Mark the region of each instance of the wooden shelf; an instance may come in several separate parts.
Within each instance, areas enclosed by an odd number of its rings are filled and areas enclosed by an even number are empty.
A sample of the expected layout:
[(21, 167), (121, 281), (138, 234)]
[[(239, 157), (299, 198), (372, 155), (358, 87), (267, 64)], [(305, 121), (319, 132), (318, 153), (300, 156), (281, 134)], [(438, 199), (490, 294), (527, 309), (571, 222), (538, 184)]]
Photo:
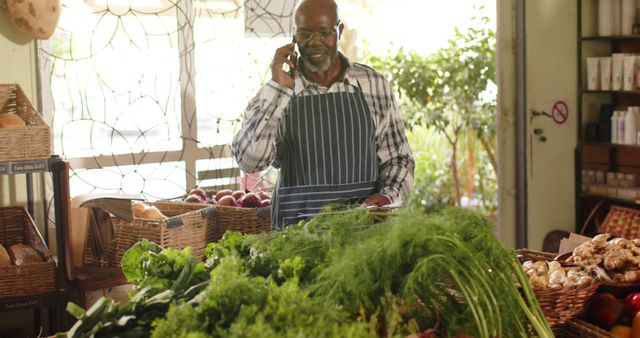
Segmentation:
[(0, 312), (31, 308), (48, 307), (58, 305), (66, 308), (66, 304), (70, 299), (70, 294), (65, 290), (59, 290), (53, 292), (35, 295), (9, 298), (0, 298)]
[(583, 198), (588, 198), (599, 199), (608, 200), (608, 201), (621, 203), (632, 204), (640, 205), (640, 200), (634, 200), (615, 197), (590, 193), (582, 193), (579, 195)]
[(78, 267), (74, 268), (74, 284), (81, 290), (93, 290), (105, 288), (109, 288), (120, 285), (127, 284), (128, 282), (120, 267), (107, 267), (85, 266), (83, 267)]
[(590, 145), (597, 146), (611, 147), (620, 148), (627, 148), (636, 149), (640, 152), (640, 145), (619, 144), (615, 143), (603, 142), (586, 142), (582, 144), (588, 146)]
[(640, 94), (640, 90), (625, 91), (621, 90), (616, 91), (612, 90), (607, 91), (601, 90), (584, 90), (583, 88), (582, 93), (585, 94), (609, 94), (630, 95), (638, 95)]
[(612, 41), (633, 40), (640, 40), (640, 35), (636, 34), (637, 35), (630, 35), (608, 36), (595, 36), (581, 37), (582, 42), (583, 41), (599, 41), (608, 42)]
[(634, 145), (615, 144), (602, 142), (590, 142), (578, 145), (580, 151), (579, 164), (578, 170), (585, 168), (592, 170), (601, 170), (636, 174), (640, 174), (640, 146)]
[[(69, 222), (69, 165), (58, 156), (54, 155), (47, 159), (38, 160), (10, 161), (0, 162), (0, 175), (26, 174), (28, 188), (31, 181), (30, 174), (40, 172), (50, 172), (53, 186), (53, 201), (55, 211), (54, 215), (56, 228), (55, 234), (57, 247), (56, 263), (57, 267), (56, 276), (58, 289), (52, 292), (41, 294), (28, 295), (20, 297), (0, 297), (0, 312), (21, 309), (39, 309), (39, 316), (34, 316), (34, 325), (41, 330), (43, 335), (47, 336), (56, 332), (69, 330), (71, 318), (65, 313), (66, 304), (73, 296), (68, 279), (69, 256), (66, 236)], [(50, 321), (50, 317), (59, 317), (59, 320)], [(48, 238), (47, 225), (45, 231), (44, 237)], [(32, 199), (29, 194), (28, 200)]]

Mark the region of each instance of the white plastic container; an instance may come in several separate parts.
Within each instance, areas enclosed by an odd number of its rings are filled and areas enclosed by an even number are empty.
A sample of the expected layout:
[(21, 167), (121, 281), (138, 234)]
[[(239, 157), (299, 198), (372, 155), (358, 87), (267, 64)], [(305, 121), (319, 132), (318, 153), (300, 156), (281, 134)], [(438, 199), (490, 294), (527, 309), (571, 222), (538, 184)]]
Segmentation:
[(597, 171), (595, 172), (596, 176), (596, 183), (599, 184), (604, 184), (605, 182), (605, 172), (603, 171)]
[(622, 35), (622, 0), (613, 0), (613, 34), (614, 36), (618, 36)]
[(634, 55), (625, 55), (623, 59), (623, 91), (631, 91), (635, 89), (635, 81), (636, 61), (637, 57)]
[(611, 131), (610, 130), (611, 137), (610, 142), (612, 143), (616, 143), (617, 139), (617, 113), (618, 112), (614, 111), (613, 112), (610, 119)]
[(627, 36), (632, 35), (633, 31), (633, 26), (635, 22), (635, 11), (636, 7), (635, 0), (622, 0), (621, 9), (621, 31), (622, 35), (626, 35)]
[(598, 64), (599, 66), (600, 58), (596, 57), (587, 57), (587, 89), (595, 91), (599, 89), (600, 81), (599, 76), (600, 74)]
[(618, 91), (622, 90), (623, 78), (623, 67), (624, 53), (613, 53), (612, 56), (612, 91)]
[(618, 124), (618, 134), (617, 143), (620, 144), (624, 144), (625, 138), (625, 111), (619, 111), (618, 114), (618, 120), (617, 118)]
[(598, 34), (601, 36), (609, 36), (613, 35), (614, 30), (613, 26), (614, 22), (614, 16), (613, 11), (614, 9), (613, 0), (598, 0)]
[(612, 71), (611, 67), (612, 61), (612, 57), (600, 57), (598, 62), (598, 66), (600, 71), (600, 90), (606, 91), (610, 91), (612, 82)]
[(625, 115), (625, 133), (624, 144), (632, 145), (636, 145), (637, 132), (636, 128), (637, 124), (635, 112), (633, 107), (628, 107), (627, 113)]
[(634, 89), (636, 89), (640, 88), (640, 55), (636, 55), (635, 68), (635, 78)]

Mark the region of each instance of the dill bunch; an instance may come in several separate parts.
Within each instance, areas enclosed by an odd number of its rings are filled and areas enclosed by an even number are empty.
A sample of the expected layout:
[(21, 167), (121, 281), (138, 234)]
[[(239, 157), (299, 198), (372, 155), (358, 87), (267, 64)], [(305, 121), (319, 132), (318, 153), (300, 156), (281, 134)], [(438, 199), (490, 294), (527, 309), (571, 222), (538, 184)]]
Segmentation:
[[(422, 325), (421, 330), (439, 325), (438, 332), (453, 335), (464, 332), (475, 337), (515, 336), (530, 337), (535, 333), (541, 336), (552, 335), (535, 298), (529, 293), (530, 289), (514, 253), (503, 247), (493, 234), (491, 224), (478, 214), (453, 207), (438, 213), (427, 215), (415, 210), (399, 212), (385, 223), (377, 224), (368, 230), (357, 230), (361, 235), (366, 234), (362, 241), (345, 246), (330, 253), (321, 272), (309, 286), (314, 297), (335, 300), (351, 313), (363, 311), (369, 314), (379, 312), (384, 305), (382, 301), (392, 294), (409, 309), (404, 314)], [(524, 285), (524, 300), (516, 281)]]

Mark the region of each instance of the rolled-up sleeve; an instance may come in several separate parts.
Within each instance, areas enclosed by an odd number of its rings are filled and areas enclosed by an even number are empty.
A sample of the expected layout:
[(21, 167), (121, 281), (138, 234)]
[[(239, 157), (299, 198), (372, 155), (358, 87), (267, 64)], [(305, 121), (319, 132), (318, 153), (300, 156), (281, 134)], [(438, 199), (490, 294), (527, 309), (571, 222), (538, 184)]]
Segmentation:
[(384, 81), (384, 93), (380, 96), (386, 98), (386, 104), (381, 107), (387, 110), (381, 114), (382, 118), (378, 126), (377, 145), (377, 154), (379, 161), (379, 179), (380, 193), (388, 197), (394, 205), (404, 203), (413, 188), (414, 182), (414, 176), (415, 162), (411, 152), (405, 131), (404, 123), (400, 115), (397, 102), (390, 86), (387, 81)]
[(280, 129), (280, 122), (284, 111), (293, 94), (293, 90), (282, 86), (271, 80), (264, 85), (249, 103), (244, 113), (241, 127), (234, 137), (232, 144), (233, 154), (241, 170), (248, 173), (258, 172), (265, 169), (271, 165), (277, 167), (276, 158), (276, 145)]

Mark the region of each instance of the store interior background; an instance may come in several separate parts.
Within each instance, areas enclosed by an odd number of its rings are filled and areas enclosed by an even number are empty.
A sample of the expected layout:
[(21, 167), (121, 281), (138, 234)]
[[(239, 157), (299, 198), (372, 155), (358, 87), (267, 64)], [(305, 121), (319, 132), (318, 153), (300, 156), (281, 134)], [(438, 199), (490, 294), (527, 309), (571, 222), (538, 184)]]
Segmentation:
[[(522, 0), (496, 0), (497, 47), (498, 116), (497, 120), (498, 140), (499, 220), (496, 233), (502, 242), (509, 247), (521, 246), (517, 239), (519, 216), (526, 215), (525, 246), (537, 250), (541, 248), (544, 237), (551, 230), (575, 231), (575, 178), (574, 153), (577, 137), (576, 101), (577, 85), (577, 1), (540, 0), (526, 2)], [(0, 11), (0, 83), (18, 83), (34, 103), (38, 103), (38, 71), (36, 42), (17, 30), (11, 23), (5, 9)], [(26, 204), (24, 175), (0, 178), (0, 206)], [(557, 100), (565, 101), (570, 108), (569, 119), (562, 125), (557, 125), (548, 119), (530, 117), (529, 110), (549, 110)], [(526, 179), (525, 200), (518, 200), (518, 189), (523, 187), (518, 182), (518, 142), (524, 142), (526, 172), (521, 173)], [(408, 12), (440, 12), (439, 2), (415, 0), (406, 2)], [(16, 312), (2, 316), (1, 322), (8, 322), (29, 316)], [(536, 128), (543, 128), (548, 139), (544, 143), (533, 135)], [(36, 175), (34, 191), (44, 191), (42, 178)], [(419, 38), (427, 40), (434, 31), (420, 28)], [(517, 134), (519, 117), (526, 120), (524, 133)], [(42, 210), (45, 202), (41, 198), (36, 201), (36, 210)], [(516, 37), (524, 32), (525, 38), (519, 48)], [(44, 215), (36, 215), (36, 224), (43, 224)], [(419, 22), (408, 22), (414, 31)], [(439, 13), (440, 18), (450, 16)], [(524, 59), (519, 53), (524, 50)], [(402, 31), (395, 26), (395, 32)]]

